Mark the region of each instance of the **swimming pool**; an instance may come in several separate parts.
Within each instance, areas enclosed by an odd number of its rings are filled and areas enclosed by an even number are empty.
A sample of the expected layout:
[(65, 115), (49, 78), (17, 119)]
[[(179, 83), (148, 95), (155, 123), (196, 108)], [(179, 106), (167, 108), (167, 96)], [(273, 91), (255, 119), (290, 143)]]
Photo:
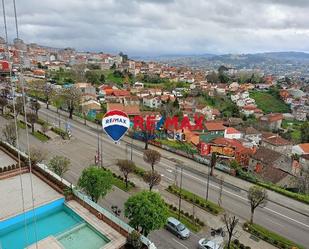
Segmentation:
[[(64, 199), (60, 199), (46, 205), (36, 208), (34, 214), (32, 210), (4, 221), (0, 221), (0, 249), (22, 249), (32, 244), (37, 240), (39, 241), (49, 236), (55, 236), (58, 241), (62, 244), (65, 249), (99, 249), (109, 242), (109, 239), (101, 234), (74, 212), (64, 204)], [(25, 225), (24, 218), (26, 217), (26, 223)]]

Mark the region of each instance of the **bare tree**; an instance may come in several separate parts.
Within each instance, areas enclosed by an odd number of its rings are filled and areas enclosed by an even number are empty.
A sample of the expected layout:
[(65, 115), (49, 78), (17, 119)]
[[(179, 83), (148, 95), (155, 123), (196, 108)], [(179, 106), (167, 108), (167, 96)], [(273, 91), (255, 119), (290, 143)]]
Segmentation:
[(161, 175), (156, 171), (148, 171), (144, 174), (143, 178), (146, 183), (148, 183), (149, 187), (150, 192), (151, 191), (153, 187), (159, 185), (161, 181)]
[(134, 162), (129, 160), (118, 160), (117, 163), (117, 167), (118, 165), (119, 169), (123, 174), (125, 179), (126, 187), (127, 189), (128, 187), (128, 177), (130, 173), (134, 172), (134, 171), (136, 167)]
[(5, 126), (2, 131), (2, 132), (4, 136), (6, 141), (10, 144), (14, 146), (16, 146), (16, 143), (17, 137), (15, 123), (13, 122), (10, 123), (5, 125)]
[(307, 169), (303, 168), (298, 175), (297, 175), (293, 181), (295, 182), (296, 186), (297, 187), (299, 192), (305, 194), (309, 194), (309, 169)]
[(27, 113), (27, 120), (31, 125), (32, 133), (34, 133), (34, 125), (37, 121), (37, 115), (34, 113), (31, 112)]
[(37, 164), (37, 163), (41, 163), (42, 161), (46, 159), (47, 154), (46, 151), (40, 148), (36, 147), (30, 147), (30, 153), (31, 165), (33, 166)]
[(253, 218), (255, 209), (259, 206), (263, 207), (266, 205), (267, 201), (267, 192), (264, 188), (257, 186), (251, 186), (248, 192), (248, 199), (250, 204), (251, 210), (251, 214), (250, 221), (251, 225), (253, 222)]
[(151, 165), (152, 171), (154, 171), (154, 168), (155, 164), (159, 163), (160, 159), (161, 159), (161, 155), (158, 151), (152, 150), (145, 150), (143, 156), (144, 161), (149, 164)]
[(87, 66), (84, 64), (76, 64), (71, 67), (71, 70), (74, 80), (78, 82), (85, 82), (86, 80), (85, 74)]
[(24, 111), (23, 98), (21, 97), (17, 97), (15, 103), (15, 107), (16, 117), (17, 119), (18, 115)]
[(217, 159), (217, 154), (216, 153), (212, 153), (211, 156), (211, 163), (210, 167), (211, 167), (210, 175), (213, 176), (214, 174), (214, 169), (216, 165)]
[(49, 109), (50, 100), (53, 93), (53, 89), (51, 85), (52, 84), (50, 84), (46, 82), (45, 81), (45, 85), (43, 87), (42, 91), (46, 101), (46, 108)]
[(3, 116), (5, 108), (8, 104), (8, 100), (4, 97), (0, 97), (0, 105), (2, 114)]
[(57, 113), (59, 112), (59, 108), (61, 108), (64, 103), (64, 97), (61, 91), (53, 91), (51, 96), (51, 100), (53, 104), (56, 108), (57, 109)]
[(41, 107), (40, 103), (36, 101), (32, 101), (30, 104), (30, 109), (34, 111), (37, 117), (38, 117), (38, 112)]
[(63, 178), (64, 173), (68, 171), (70, 166), (70, 159), (67, 158), (63, 156), (55, 156), (49, 161), (48, 166), (48, 168), (54, 172), (61, 177), (61, 181)]
[(79, 90), (74, 87), (70, 87), (70, 88), (64, 90), (63, 93), (64, 100), (69, 111), (69, 118), (71, 119), (73, 118), (73, 114), (74, 110), (78, 109), (81, 101), (81, 94)]
[(227, 230), (228, 236), (228, 241), (227, 248), (230, 249), (231, 247), (231, 242), (232, 238), (235, 234), (235, 232), (234, 231), (239, 221), (239, 219), (235, 216), (231, 216), (226, 213), (225, 213), (222, 218), (223, 221)]

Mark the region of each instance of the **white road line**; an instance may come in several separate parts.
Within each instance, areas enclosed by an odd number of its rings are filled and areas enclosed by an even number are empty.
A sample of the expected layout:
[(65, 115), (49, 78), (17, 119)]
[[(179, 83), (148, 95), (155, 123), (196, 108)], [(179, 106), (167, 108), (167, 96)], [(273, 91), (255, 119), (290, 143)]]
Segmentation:
[[(263, 208), (266, 210), (284, 218), (292, 221), (308, 228), (309, 228), (309, 225), (303, 223), (299, 221), (282, 214), (273, 210), (269, 208)], [(81, 131), (85, 132), (92, 135), (97, 136), (97, 134), (91, 131), (89, 131), (74, 124), (70, 124)], [(247, 201), (247, 198), (241, 196), (226, 190), (223, 187), (223, 192), (225, 192), (236, 197), (245, 201)], [(201, 179), (185, 172), (183, 172), (183, 174), (191, 178), (199, 181), (205, 183), (205, 180), (201, 180)], [(171, 166), (165, 163), (160, 163), (163, 165), (164, 165), (170, 169), (174, 170), (174, 167)], [(134, 149), (133, 151), (137, 152), (135, 154), (142, 156), (143, 154)], [(213, 184), (209, 183), (209, 185), (215, 188), (219, 189), (219, 187)], [(162, 177), (169, 179), (171, 181), (175, 181), (165, 176)], [(112, 143), (112, 142), (108, 140), (103, 140), (106, 142)], [(42, 111), (44, 114), (46, 114), (46, 112)], [(66, 120), (62, 119), (60, 120), (64, 121)]]
[(175, 238), (171, 239), (180, 245), (187, 249), (189, 249), (189, 248), (175, 239), (173, 239)]

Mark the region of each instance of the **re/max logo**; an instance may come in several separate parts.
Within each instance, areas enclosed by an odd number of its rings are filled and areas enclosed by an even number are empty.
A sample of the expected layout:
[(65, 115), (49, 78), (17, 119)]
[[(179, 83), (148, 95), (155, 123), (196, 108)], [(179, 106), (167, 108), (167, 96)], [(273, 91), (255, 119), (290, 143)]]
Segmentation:
[(126, 119), (118, 118), (108, 118), (110, 119), (105, 119), (105, 124), (118, 123), (126, 124), (127, 122), (127, 120)]
[(178, 116), (170, 117), (162, 117), (160, 121), (156, 123), (156, 120), (154, 116), (149, 116), (145, 119), (141, 116), (135, 116), (132, 121), (133, 121), (133, 129), (138, 130), (138, 129), (143, 130), (151, 131), (161, 129), (159, 128), (164, 128), (170, 130), (186, 129), (193, 130), (201, 130), (205, 129), (204, 124), (204, 116), (200, 115), (195, 115), (194, 118), (194, 124), (190, 121), (189, 117), (185, 116), (180, 120)]

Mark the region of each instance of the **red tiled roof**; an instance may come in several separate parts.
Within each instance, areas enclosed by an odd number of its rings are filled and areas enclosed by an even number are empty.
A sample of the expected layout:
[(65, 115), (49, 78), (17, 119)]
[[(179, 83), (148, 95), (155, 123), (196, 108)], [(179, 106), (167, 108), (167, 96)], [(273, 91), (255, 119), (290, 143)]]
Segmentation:
[(241, 132), (232, 127), (230, 127), (225, 130), (226, 134), (240, 134)]
[(112, 95), (120, 97), (118, 96), (130, 96), (131, 95), (129, 91), (123, 90), (113, 90), (113, 91)]
[(283, 119), (283, 115), (280, 113), (274, 113), (272, 114), (273, 113), (265, 115), (264, 116), (260, 118), (263, 121), (271, 122), (275, 122)]
[(299, 147), (303, 150), (305, 154), (309, 154), (309, 143), (302, 143), (304, 144), (299, 144)]
[(278, 135), (273, 135), (275, 136), (271, 136), (263, 139), (263, 141), (269, 143), (273, 145), (280, 146), (289, 145), (293, 144), (291, 142), (283, 138)]
[(223, 125), (223, 122), (207, 122), (206, 121), (205, 126), (208, 131), (223, 131), (227, 128)]
[(114, 110), (119, 110), (124, 112), (128, 115), (140, 115), (140, 110), (138, 105), (128, 105), (126, 106), (120, 103), (107, 103), (107, 111)]

